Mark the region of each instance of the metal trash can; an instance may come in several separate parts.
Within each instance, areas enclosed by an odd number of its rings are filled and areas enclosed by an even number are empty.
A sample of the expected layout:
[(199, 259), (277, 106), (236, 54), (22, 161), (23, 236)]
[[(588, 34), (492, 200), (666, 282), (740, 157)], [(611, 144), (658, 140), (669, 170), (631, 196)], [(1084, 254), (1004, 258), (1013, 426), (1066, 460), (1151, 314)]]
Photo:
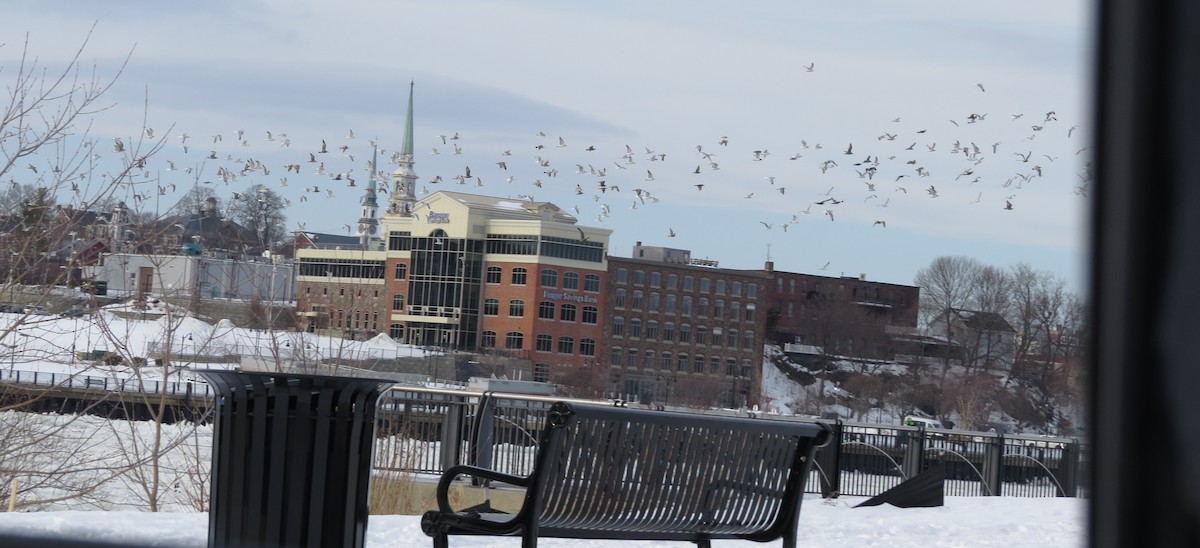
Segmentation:
[(369, 484), (372, 464), (377, 399), (395, 381), (334, 376), (217, 370), (196, 371), (214, 388), (216, 399), (210, 499), (208, 545), (212, 547), (363, 547), (368, 515)]

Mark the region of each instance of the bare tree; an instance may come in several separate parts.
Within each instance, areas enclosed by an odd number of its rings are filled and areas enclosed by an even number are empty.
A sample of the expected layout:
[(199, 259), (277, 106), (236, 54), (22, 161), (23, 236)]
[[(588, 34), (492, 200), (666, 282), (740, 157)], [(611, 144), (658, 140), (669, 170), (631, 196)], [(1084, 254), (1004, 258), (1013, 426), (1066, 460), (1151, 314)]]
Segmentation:
[(234, 221), (248, 229), (257, 236), (261, 250), (272, 250), (277, 242), (281, 242), (286, 234), (286, 217), (284, 213), (285, 205), (283, 198), (265, 185), (255, 184), (244, 192), (236, 193), (230, 203), (232, 207), (230, 216)]

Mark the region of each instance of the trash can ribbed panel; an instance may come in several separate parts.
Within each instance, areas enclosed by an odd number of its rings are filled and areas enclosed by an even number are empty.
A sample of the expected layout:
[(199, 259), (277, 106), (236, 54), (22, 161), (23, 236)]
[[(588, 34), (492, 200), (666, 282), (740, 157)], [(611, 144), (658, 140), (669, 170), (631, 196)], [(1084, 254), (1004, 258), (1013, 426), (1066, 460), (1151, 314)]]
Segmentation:
[(216, 396), (208, 538), (209, 547), (363, 547), (365, 538), (377, 399), (395, 381), (349, 377), (219, 370), (197, 371), (214, 389)]

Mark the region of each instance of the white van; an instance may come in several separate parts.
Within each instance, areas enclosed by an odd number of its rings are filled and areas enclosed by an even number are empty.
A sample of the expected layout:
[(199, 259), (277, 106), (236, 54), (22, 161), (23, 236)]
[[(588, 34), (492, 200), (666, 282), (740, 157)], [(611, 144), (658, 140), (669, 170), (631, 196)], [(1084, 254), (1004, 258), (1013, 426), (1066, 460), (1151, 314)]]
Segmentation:
[(903, 421), (903, 425), (916, 427), (923, 426), (927, 429), (945, 429), (944, 425), (939, 420), (909, 415), (904, 417)]

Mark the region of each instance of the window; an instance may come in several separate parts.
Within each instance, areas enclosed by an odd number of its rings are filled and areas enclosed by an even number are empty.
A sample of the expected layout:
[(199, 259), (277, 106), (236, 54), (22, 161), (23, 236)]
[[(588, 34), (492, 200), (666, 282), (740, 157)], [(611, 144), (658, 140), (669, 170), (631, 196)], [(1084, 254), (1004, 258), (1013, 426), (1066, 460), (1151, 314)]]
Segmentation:
[(655, 365), (655, 361), (656, 355), (655, 351), (651, 350), (647, 350), (644, 354), (642, 364), (642, 369), (653, 369)]
[(640, 356), (640, 350), (633, 348), (629, 348), (626, 353), (626, 360), (625, 364), (627, 368), (637, 368), (637, 361)]
[(692, 291), (694, 287), (694, 278), (691, 276), (685, 276), (683, 280), (683, 291)]
[(523, 267), (513, 267), (511, 275), (511, 285), (526, 285), (527, 277), (527, 269)]
[(499, 312), (499, 303), (498, 299), (490, 298), (484, 301), (483, 312), (484, 316), (497, 316)]
[(403, 311), (405, 308), (405, 296), (402, 294), (394, 294), (392, 300), (392, 311)]
[(553, 342), (553, 337), (548, 334), (537, 334), (535, 341), (535, 350), (539, 352), (549, 352), (552, 350)]
[(621, 361), (621, 357), (624, 353), (620, 347), (613, 347), (610, 351), (610, 365), (615, 366), (619, 366)]
[(541, 285), (545, 287), (557, 287), (558, 271), (553, 269), (543, 269), (541, 272)]
[(641, 337), (641, 320), (638, 318), (631, 318), (629, 324), (629, 337)]
[(733, 321), (738, 321), (740, 314), (740, 303), (734, 301), (729, 303), (729, 316)]
[(657, 339), (658, 335), (658, 322), (652, 320), (645, 323), (645, 338), (652, 340)]
[(702, 293), (709, 293), (711, 289), (711, 281), (707, 278), (703, 278), (700, 280), (699, 291)]
[(404, 324), (389, 324), (389, 337), (397, 341), (402, 341), (404, 338)]
[(707, 337), (708, 331), (707, 327), (703, 326), (697, 326), (695, 330), (695, 344), (702, 345), (707, 344)]
[(584, 283), (584, 290), (590, 292), (599, 292), (600, 288), (600, 276), (593, 274), (589, 274), (585, 276)]
[(673, 290), (677, 289), (678, 283), (678, 274), (669, 274), (667, 277), (667, 281), (666, 288), (669, 290)]
[(662, 277), (661, 272), (654, 271), (650, 275), (650, 286), (656, 288), (661, 287)]
[(743, 319), (747, 321), (753, 321), (755, 314), (755, 305), (752, 303), (748, 303), (744, 309), (744, 315)]
[(790, 318), (794, 317), (794, 303), (789, 301), (787, 304), (786, 309), (786, 317)]
[(481, 341), (480, 345), (484, 348), (496, 348), (496, 333), (493, 331), (484, 331), (481, 335)]
[(731, 376), (735, 376), (737, 371), (736, 364), (737, 364), (736, 360), (732, 358), (728, 358), (726, 361), (726, 375)]
[(524, 307), (525, 309), (524, 301), (520, 299), (514, 299), (510, 300), (509, 307), (509, 317), (524, 317)]
[(676, 310), (676, 295), (672, 294), (667, 294), (664, 301), (663, 312), (667, 314), (675, 314)]
[(616, 289), (614, 293), (614, 307), (620, 308), (624, 308), (625, 304), (626, 290), (622, 289)]
[(671, 369), (673, 356), (672, 356), (671, 352), (663, 352), (660, 356), (660, 363), (659, 368), (664, 371), (668, 371)]
[(748, 359), (743, 359), (741, 362), (741, 369), (740, 376), (749, 379), (751, 375), (751, 361)]
[(748, 350), (753, 347), (754, 333), (753, 331), (748, 330), (743, 332), (742, 337), (742, 348)]
[(697, 315), (700, 316), (707, 316), (709, 312), (709, 302), (707, 298), (698, 298)]
[(488, 266), (486, 273), (486, 283), (491, 284), (497, 284), (501, 283), (502, 269), (497, 266)]
[(634, 272), (633, 283), (636, 285), (644, 285), (646, 280), (646, 275), (644, 271), (638, 270)]
[(693, 359), (693, 372), (699, 374), (703, 374), (705, 369), (705, 357), (701, 355), (696, 355)]
[[(746, 297), (750, 299), (757, 299), (757, 289), (758, 285), (753, 283), (747, 283), (746, 286)], [(794, 279), (793, 281), (793, 294), (794, 292)]]
[(681, 308), (681, 314), (690, 316), (693, 312), (692, 307), (692, 297), (688, 296), (684, 296), (682, 299)]
[(710, 359), (709, 374), (716, 375), (720, 374), (721, 368), (721, 358), (717, 356), (711, 356)]
[(585, 356), (595, 356), (596, 352), (596, 339), (584, 338), (580, 340), (579, 347), (579, 354)]
[(634, 290), (632, 293), (632, 297), (630, 305), (631, 309), (639, 310), (643, 308), (643, 292), (640, 290)]
[(726, 295), (726, 280), (717, 280), (715, 286), (716, 284), (716, 288), (715, 293), (719, 295)]
[(516, 331), (511, 331), (506, 334), (505, 349), (523, 349), (523, 333)]
[(665, 342), (673, 342), (675, 337), (675, 327), (674, 323), (670, 322), (663, 323), (662, 340)]
[(681, 324), (679, 328), (679, 335), (678, 339), (680, 343), (691, 343), (691, 328), (689, 324)]
[(534, 363), (533, 380), (536, 382), (550, 382), (550, 364), (546, 363)]
[(782, 294), (783, 290), (783, 279), (784, 278), (780, 277), (776, 279), (776, 286), (777, 284), (776, 291)]
[(539, 303), (538, 318), (541, 319), (546, 319), (553, 320), (555, 317), (555, 303), (548, 301), (543, 301)]
[(573, 304), (562, 304), (560, 308), (560, 321), (571, 322), (576, 321), (576, 315), (577, 307)]
[(406, 279), (407, 275), (407, 263), (396, 263), (394, 273), (394, 279), (399, 280)]
[(614, 317), (612, 321), (612, 330), (611, 334), (614, 336), (624, 336), (624, 317)]
[(718, 319), (722, 319), (724, 316), (724, 308), (725, 302), (719, 299), (714, 301), (713, 318)]
[(562, 354), (574, 354), (574, 338), (567, 336), (561, 336), (558, 340), (558, 352)]
[(598, 323), (598, 308), (593, 306), (584, 306), (582, 310), (582, 323), (594, 325)]
[(739, 341), (738, 332), (737, 330), (729, 330), (726, 335), (726, 346), (732, 349), (736, 349), (738, 345)]
[(565, 272), (562, 277), (562, 288), (569, 290), (579, 290), (579, 274), (574, 272)]
[(628, 283), (628, 270), (624, 268), (619, 268), (616, 272), (616, 283), (620, 284), (624, 284)]
[(686, 372), (688, 369), (689, 359), (688, 355), (684, 353), (679, 353), (676, 363), (676, 370), (680, 372)]
[(658, 312), (660, 307), (660, 294), (656, 292), (651, 292), (648, 298), (647, 305), (647, 310), (651, 312)]
[(730, 296), (737, 297), (741, 297), (742, 286), (742, 282), (733, 281), (735, 282), (731, 282)]

